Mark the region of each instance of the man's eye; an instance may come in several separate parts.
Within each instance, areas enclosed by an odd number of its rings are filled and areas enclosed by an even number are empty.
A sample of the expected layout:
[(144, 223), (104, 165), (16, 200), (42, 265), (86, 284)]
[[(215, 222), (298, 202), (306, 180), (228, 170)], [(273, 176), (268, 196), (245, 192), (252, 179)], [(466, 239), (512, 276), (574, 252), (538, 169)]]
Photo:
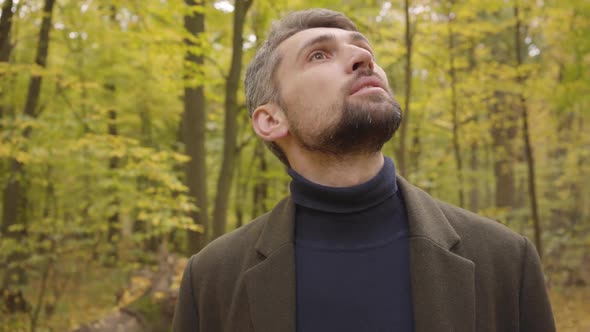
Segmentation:
[(309, 56), (310, 61), (323, 60), (327, 58), (327, 54), (325, 52), (321, 51), (315, 51)]

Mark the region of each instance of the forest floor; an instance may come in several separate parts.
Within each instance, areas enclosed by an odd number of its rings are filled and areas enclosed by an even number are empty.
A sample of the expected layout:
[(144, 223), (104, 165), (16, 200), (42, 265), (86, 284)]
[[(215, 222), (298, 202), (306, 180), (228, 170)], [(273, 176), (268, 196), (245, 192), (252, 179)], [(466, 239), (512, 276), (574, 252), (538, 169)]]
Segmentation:
[(569, 287), (567, 288), (555, 288), (550, 290), (551, 301), (556, 321), (557, 331), (562, 332), (590, 332), (590, 287)]

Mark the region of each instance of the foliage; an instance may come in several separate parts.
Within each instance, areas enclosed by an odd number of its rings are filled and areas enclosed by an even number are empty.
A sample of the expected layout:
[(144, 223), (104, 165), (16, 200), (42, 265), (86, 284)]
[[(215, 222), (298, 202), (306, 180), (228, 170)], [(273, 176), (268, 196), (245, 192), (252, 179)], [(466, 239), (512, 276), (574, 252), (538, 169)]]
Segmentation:
[[(0, 236), (0, 287), (23, 289), (30, 311), (18, 314), (24, 331), (36, 309), (43, 308), (38, 327), (56, 327), (57, 317), (67, 315), (88, 270), (128, 271), (153, 262), (157, 247), (165, 244), (180, 252), (186, 249), (186, 229), (206, 233), (211, 225), (195, 224), (190, 216), (200, 206), (187, 189), (184, 168), (187, 161), (181, 130), (184, 87), (204, 86), (206, 102), (206, 157), (209, 206), (213, 206), (224, 146), (225, 91), (231, 65), (234, 1), (210, 0), (203, 6), (187, 7), (182, 0), (150, 1), (129, 0), (81, 1), (58, 0), (54, 9), (47, 67), (34, 64), (44, 0), (14, 1), (9, 62), (0, 62), (0, 188), (5, 189), (16, 174), (22, 189), (18, 218)], [(590, 284), (590, 271), (579, 267), (590, 265), (590, 187), (587, 180), (590, 174), (590, 110), (590, 4), (585, 0), (540, 1), (412, 0), (409, 9), (413, 42), (407, 164), (404, 176), (437, 197), (458, 205), (464, 195), (463, 207), (495, 219), (528, 236), (533, 236), (527, 170), (519, 103), (522, 96), (528, 109), (544, 245), (544, 265), (550, 286)], [(288, 1), (254, 0), (245, 20), (242, 66), (237, 102), (236, 160), (225, 229), (232, 230), (271, 208), (288, 190), (288, 178), (282, 165), (256, 140), (244, 108), (243, 71), (266, 35), (272, 21), (290, 10), (322, 6), (347, 13), (374, 45), (378, 63), (384, 68), (400, 104), (404, 106), (406, 56), (403, 2), (356, 0)], [(30, 77), (43, 78), (36, 118), (24, 114)], [(182, 18), (195, 10), (205, 15), (206, 31), (194, 37), (184, 30)], [(518, 4), (520, 10), (523, 63), (517, 64), (513, 6)], [(187, 65), (184, 54), (188, 51), (206, 58), (203, 68)], [(385, 154), (399, 158), (399, 133), (385, 148)], [(26, 278), (12, 281), (7, 271), (26, 271)], [(22, 173), (13, 172), (13, 160), (23, 166)]]

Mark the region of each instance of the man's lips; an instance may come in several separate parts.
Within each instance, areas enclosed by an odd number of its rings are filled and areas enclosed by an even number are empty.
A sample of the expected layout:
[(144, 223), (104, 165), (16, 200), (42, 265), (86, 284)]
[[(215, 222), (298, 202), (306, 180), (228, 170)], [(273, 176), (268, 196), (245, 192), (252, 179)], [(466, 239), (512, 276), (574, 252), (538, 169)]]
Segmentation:
[(350, 91), (350, 95), (352, 95), (366, 88), (379, 88), (383, 90), (385, 90), (384, 86), (381, 80), (378, 78), (374, 76), (363, 76), (356, 80), (353, 84)]

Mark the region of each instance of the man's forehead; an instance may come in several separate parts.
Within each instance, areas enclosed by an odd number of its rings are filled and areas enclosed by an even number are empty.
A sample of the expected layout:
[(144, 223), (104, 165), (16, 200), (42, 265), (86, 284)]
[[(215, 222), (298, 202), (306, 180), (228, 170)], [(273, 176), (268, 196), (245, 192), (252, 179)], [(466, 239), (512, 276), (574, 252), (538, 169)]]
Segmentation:
[(319, 27), (317, 28), (312, 28), (303, 30), (298, 32), (286, 39), (281, 43), (279, 44), (278, 48), (281, 53), (285, 54), (285, 51), (297, 51), (297, 49), (305, 45), (305, 43), (319, 36), (325, 35), (334, 37), (337, 39), (362, 39), (368, 43), (367, 38), (357, 31), (353, 31), (336, 28)]

